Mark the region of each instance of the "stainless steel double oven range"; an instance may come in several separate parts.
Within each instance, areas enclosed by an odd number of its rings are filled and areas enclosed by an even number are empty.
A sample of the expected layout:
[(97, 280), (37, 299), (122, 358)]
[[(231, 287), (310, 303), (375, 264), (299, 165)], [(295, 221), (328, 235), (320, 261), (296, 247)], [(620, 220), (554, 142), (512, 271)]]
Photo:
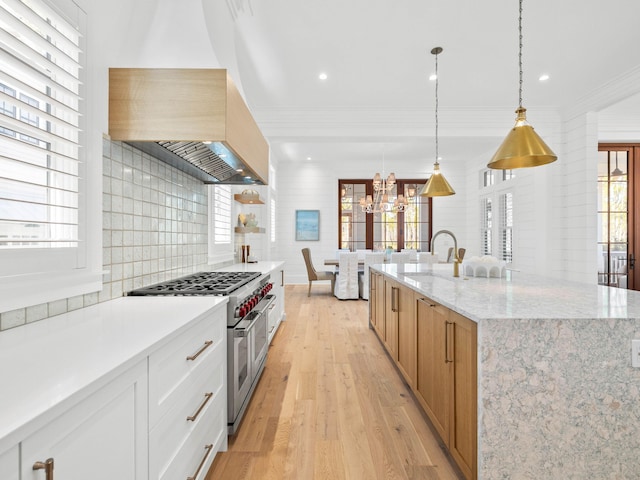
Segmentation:
[(274, 294), (269, 293), (273, 287), (269, 275), (256, 272), (202, 272), (138, 289), (127, 294), (132, 296), (151, 295), (191, 296), (207, 295), (229, 296), (227, 311), (227, 390), (229, 435), (235, 434), (242, 417), (265, 366), (268, 347), (268, 317), (269, 307), (275, 299)]

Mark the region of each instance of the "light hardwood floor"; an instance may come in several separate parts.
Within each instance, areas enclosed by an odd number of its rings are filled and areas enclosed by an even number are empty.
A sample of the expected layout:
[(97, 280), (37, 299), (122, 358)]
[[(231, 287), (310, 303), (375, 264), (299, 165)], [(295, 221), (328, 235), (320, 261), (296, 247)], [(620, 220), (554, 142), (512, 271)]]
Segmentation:
[(273, 340), (265, 369), (237, 434), (229, 439), (229, 451), (218, 454), (206, 480), (279, 480), (284, 479), (307, 480), (365, 480), (416, 479), (445, 480), (462, 478), (451, 465), (423, 414), (372, 330), (368, 328), (368, 302), (361, 300), (341, 301), (329, 294), (329, 285), (315, 284), (308, 299), (306, 285), (286, 286), (286, 318)]

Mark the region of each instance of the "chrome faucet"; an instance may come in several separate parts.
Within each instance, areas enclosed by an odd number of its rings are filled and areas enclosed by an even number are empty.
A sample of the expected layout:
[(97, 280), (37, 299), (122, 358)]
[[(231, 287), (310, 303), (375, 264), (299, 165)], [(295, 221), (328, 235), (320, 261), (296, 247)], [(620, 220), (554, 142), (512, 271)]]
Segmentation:
[(436, 238), (441, 234), (448, 234), (453, 239), (454, 243), (454, 250), (453, 271), (453, 277), (459, 277), (459, 264), (460, 260), (459, 257), (457, 244), (457, 240), (455, 236), (451, 231), (447, 230), (440, 230), (433, 235), (431, 241), (430, 249), (433, 256), (434, 254), (434, 243)]

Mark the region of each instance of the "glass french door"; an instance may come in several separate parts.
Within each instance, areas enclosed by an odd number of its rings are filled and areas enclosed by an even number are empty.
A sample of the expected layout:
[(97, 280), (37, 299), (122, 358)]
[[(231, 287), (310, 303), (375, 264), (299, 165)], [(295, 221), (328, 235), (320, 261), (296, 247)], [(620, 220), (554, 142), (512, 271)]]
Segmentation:
[(388, 247), (395, 251), (403, 249), (414, 249), (420, 251), (428, 251), (432, 232), (431, 227), (431, 202), (429, 198), (419, 196), (418, 194), (426, 180), (397, 180), (395, 188), (388, 196), (388, 203), (393, 204), (399, 192), (408, 200), (408, 204), (403, 212), (388, 211), (368, 213), (363, 211), (359, 204), (361, 198), (373, 193), (372, 180), (339, 180), (339, 237), (338, 242), (339, 248), (347, 248), (353, 251), (360, 249), (384, 250)]
[(640, 144), (600, 144), (598, 150), (598, 246), (597, 250), (598, 272), (598, 284), (640, 290), (640, 277), (636, 283), (635, 262), (637, 252), (640, 252), (640, 171), (633, 160), (640, 161)]

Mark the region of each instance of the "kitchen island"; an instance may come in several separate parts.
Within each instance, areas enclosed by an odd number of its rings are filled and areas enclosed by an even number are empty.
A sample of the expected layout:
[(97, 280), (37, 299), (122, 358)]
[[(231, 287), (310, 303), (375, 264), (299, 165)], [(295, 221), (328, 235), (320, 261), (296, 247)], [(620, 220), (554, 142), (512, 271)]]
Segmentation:
[[(445, 330), (455, 323), (454, 317), (475, 324), (473, 335), (461, 336), (466, 340), (474, 338), (473, 359), (466, 359), (475, 371), (463, 379), (467, 386), (473, 383), (475, 411), (465, 417), (464, 408), (459, 418), (472, 418), (476, 423), (472, 447), (477, 463), (470, 461), (468, 472), (461, 468), (468, 478), (493, 479), (623, 479), (640, 478), (640, 368), (632, 368), (631, 339), (640, 339), (640, 292), (550, 279), (507, 271), (505, 278), (454, 278), (452, 265), (389, 265), (372, 266), (372, 287), (370, 313), (372, 324), (430, 417), (437, 419), (438, 402), (432, 402), (425, 379), (439, 379), (437, 375), (429, 377), (429, 352), (424, 353), (424, 321), (430, 309), (448, 311), (443, 323)], [(449, 329), (428, 346), (445, 351), (443, 360), (456, 371), (460, 346)], [(381, 329), (381, 313), (396, 314), (395, 321)], [(413, 322), (413, 336), (407, 334), (404, 322)], [(405, 302), (405, 290), (414, 293)], [(453, 441), (450, 450), (458, 448)]]

